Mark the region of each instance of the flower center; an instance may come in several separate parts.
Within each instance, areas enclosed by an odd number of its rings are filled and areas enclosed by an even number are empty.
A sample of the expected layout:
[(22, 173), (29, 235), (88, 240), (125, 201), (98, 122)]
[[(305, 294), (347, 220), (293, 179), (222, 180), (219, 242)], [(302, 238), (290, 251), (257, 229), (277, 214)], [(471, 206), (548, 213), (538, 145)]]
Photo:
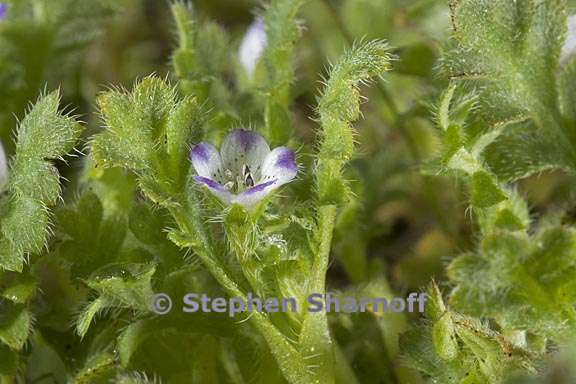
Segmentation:
[(254, 187), (255, 183), (254, 177), (248, 165), (244, 164), (242, 167), (241, 174), (236, 174), (229, 169), (226, 169), (224, 173), (225, 180), (224, 187), (228, 190), (234, 193), (240, 193), (244, 191), (249, 188)]

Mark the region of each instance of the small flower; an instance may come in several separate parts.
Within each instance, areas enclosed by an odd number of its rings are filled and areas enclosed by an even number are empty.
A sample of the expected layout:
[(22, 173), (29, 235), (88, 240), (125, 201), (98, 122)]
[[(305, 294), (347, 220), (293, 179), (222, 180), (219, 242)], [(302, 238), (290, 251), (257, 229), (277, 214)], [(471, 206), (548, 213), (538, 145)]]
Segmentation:
[(264, 138), (255, 132), (239, 129), (235, 129), (225, 137), (221, 147), (220, 152), (211, 144), (204, 142), (197, 144), (191, 151), (191, 158), (192, 164), (198, 175), (193, 177), (197, 183), (205, 186), (220, 200), (226, 204), (238, 204), (245, 207), (253, 206), (278, 187), (291, 181), (297, 175), (297, 167), (294, 152), (286, 147), (279, 147), (271, 150)]
[(0, 3), (0, 20), (4, 19), (7, 13), (8, 9), (8, 5), (5, 3)]
[(1, 141), (0, 142), (0, 192), (3, 192), (7, 184), (8, 180), (8, 166), (7, 159), (6, 157), (4, 148)]
[(576, 52), (576, 15), (568, 16), (567, 25), (567, 30), (566, 39), (560, 55), (560, 62), (563, 66)]
[(267, 44), (267, 39), (264, 22), (261, 18), (257, 18), (249, 27), (243, 39), (239, 49), (239, 58), (242, 65), (250, 78), (252, 78), (254, 74), (258, 60), (259, 60)]

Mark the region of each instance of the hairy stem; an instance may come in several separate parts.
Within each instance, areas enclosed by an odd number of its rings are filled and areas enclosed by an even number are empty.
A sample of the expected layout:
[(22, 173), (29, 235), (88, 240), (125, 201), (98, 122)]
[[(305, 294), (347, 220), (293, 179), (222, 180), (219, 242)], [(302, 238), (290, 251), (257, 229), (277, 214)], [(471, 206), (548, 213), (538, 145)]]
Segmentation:
[[(326, 311), (313, 312), (306, 313), (301, 332), (300, 339), (301, 350), (305, 355), (309, 364), (319, 367), (314, 372), (317, 377), (323, 377), (325, 383), (333, 383), (335, 379), (334, 370), (334, 346), (330, 333)], [(309, 294), (325, 294), (325, 282), (328, 265), (334, 227), (337, 209), (336, 205), (326, 205), (320, 207), (318, 211), (318, 240), (319, 244), (312, 267), (309, 291)]]
[[(210, 273), (231, 296), (238, 297), (246, 302), (246, 296), (221, 264), (214, 256), (214, 248), (210, 243), (206, 230), (197, 212), (190, 213), (185, 207), (190, 208), (188, 204), (183, 204), (179, 207), (171, 207), (170, 211), (183, 232), (194, 238), (200, 237), (201, 242), (192, 248)], [(249, 315), (250, 320), (267, 341), (269, 347), (286, 379), (292, 384), (309, 384), (314, 382), (310, 374), (306, 363), (299, 352), (290, 344), (286, 338), (271, 322), (266, 315), (259, 312), (254, 312)]]

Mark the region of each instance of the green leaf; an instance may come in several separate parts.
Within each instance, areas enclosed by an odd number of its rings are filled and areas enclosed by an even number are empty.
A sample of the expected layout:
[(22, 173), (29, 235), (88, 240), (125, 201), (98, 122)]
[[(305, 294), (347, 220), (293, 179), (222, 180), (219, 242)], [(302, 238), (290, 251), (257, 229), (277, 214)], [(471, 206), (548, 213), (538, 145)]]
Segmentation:
[[(67, 377), (67, 371), (66, 366), (62, 357), (52, 345), (45, 341), (43, 335), (36, 331), (32, 336), (30, 342), (30, 354), (27, 359), (26, 372), (27, 381), (40, 381), (49, 376), (55, 382), (65, 382)], [(67, 340), (69, 346), (70, 340)]]
[(147, 319), (143, 319), (129, 325), (122, 333), (119, 337), (117, 345), (118, 345), (118, 351), (120, 362), (124, 367), (128, 367), (132, 356), (137, 350), (142, 342), (156, 331), (158, 331), (159, 324), (156, 321)]
[(80, 126), (73, 118), (63, 115), (58, 111), (60, 98), (59, 92), (54, 92), (40, 98), (19, 125), (17, 133), (16, 155), (13, 160), (9, 184), (9, 192), (12, 198), (8, 206), (8, 211), (2, 221), (2, 233), (3, 237), (0, 241), (0, 268), (10, 270), (21, 271), (26, 254), (40, 252), (46, 243), (49, 221), (48, 206), (55, 204), (60, 193), (59, 176), (56, 168), (47, 161), (60, 158), (71, 150), (80, 133)]
[(129, 226), (131, 231), (136, 237), (139, 240), (143, 243), (153, 245), (161, 242), (165, 240), (165, 235), (162, 233), (165, 223), (158, 211), (155, 213), (149, 205), (142, 203), (134, 205), (129, 214)]
[(451, 125), (451, 119), (450, 115), (451, 109), (451, 105), (454, 95), (456, 88), (456, 84), (453, 84), (445, 90), (441, 95), (439, 104), (437, 108), (436, 117), (436, 124), (444, 131), (448, 130)]
[[(552, 144), (556, 148), (551, 152), (570, 160), (569, 164), (573, 168), (576, 138), (570, 125), (562, 120), (557, 77), (559, 65), (559, 54), (564, 41), (566, 21), (565, 0), (540, 1), (536, 0), (517, 1), (497, 0), (453, 0), (451, 6), (454, 31), (454, 44), (444, 55), (443, 67), (454, 79), (467, 79), (477, 84), (482, 91), (478, 99), (481, 104), (479, 111), (482, 120), (492, 125), (523, 116), (529, 116), (533, 124), (538, 127), (538, 138)], [(526, 169), (515, 172), (526, 173)], [(506, 163), (497, 165), (505, 167)]]
[(443, 360), (452, 360), (456, 358), (458, 354), (458, 348), (455, 336), (454, 327), (449, 315), (446, 315), (433, 324), (432, 337), (436, 352)]
[(56, 221), (58, 228), (63, 234), (65, 240), (57, 246), (58, 255), (72, 265), (71, 274), (75, 277), (86, 277), (97, 269), (102, 267), (118, 259), (126, 237), (126, 226), (125, 219), (117, 213), (105, 218), (102, 205), (98, 197), (93, 192), (85, 192), (74, 205), (59, 209), (56, 213)]
[(476, 208), (487, 208), (493, 206), (506, 199), (506, 195), (504, 194), (493, 176), (484, 171), (477, 171), (471, 176), (470, 187), (470, 195), (471, 205)]
[(98, 313), (110, 306), (113, 303), (105, 297), (103, 296), (97, 298), (91, 302), (83, 309), (81, 313), (78, 317), (76, 321), (76, 333), (82, 338), (85, 336), (93, 320)]
[(114, 304), (145, 312), (150, 311), (150, 304), (153, 293), (151, 285), (151, 278), (155, 271), (155, 266), (148, 264), (110, 264), (95, 272), (86, 282), (90, 288), (94, 289), (101, 295), (113, 302)]
[(534, 127), (527, 124), (521, 124), (508, 127), (496, 141), (486, 147), (483, 155), (489, 168), (497, 175), (499, 179), (505, 182), (515, 181), (547, 170), (560, 169), (571, 172), (570, 160), (563, 152), (559, 151), (557, 144), (540, 134)]
[(12, 349), (17, 351), (23, 348), (30, 332), (32, 319), (29, 311), (25, 306), (5, 301), (0, 301), (0, 341), (8, 346)]
[[(17, 141), (17, 153), (22, 152), (21, 156), (29, 156), (34, 152), (34, 158), (41, 160), (46, 158), (51, 159), (59, 158), (72, 149), (80, 133), (81, 129), (78, 123), (72, 118), (60, 114), (59, 109), (60, 96), (59, 92), (53, 92), (39, 99), (39, 100), (22, 121), (18, 128)], [(15, 162), (17, 164), (21, 157), (17, 156)]]
[(121, 166), (139, 172), (150, 170), (151, 162), (157, 159), (155, 147), (159, 144), (166, 145), (166, 131), (169, 118), (175, 106), (176, 99), (175, 90), (165, 82), (155, 77), (149, 77), (136, 84), (131, 94), (117, 91), (110, 91), (98, 97), (98, 103), (108, 129), (94, 138), (92, 144), (94, 157), (97, 163), (106, 166)]
[(206, 118), (205, 113), (202, 111), (195, 98), (188, 97), (183, 100), (170, 115), (167, 124), (166, 132), (167, 148), (167, 152), (171, 159), (173, 168), (179, 171), (179, 175), (184, 178), (187, 174), (187, 170), (189, 150), (189, 143), (199, 141), (202, 134), (202, 126)]
[(92, 152), (96, 164), (106, 167), (121, 167), (136, 173), (141, 189), (155, 202), (163, 204), (174, 197), (174, 193), (184, 187), (189, 168), (187, 153), (190, 141), (199, 137), (206, 117), (203, 111), (193, 97), (179, 99), (174, 88), (164, 81), (156, 77), (149, 77), (136, 84), (132, 92), (109, 91), (100, 96), (98, 101), (106, 126), (106, 130), (92, 138)]
[(2, 291), (0, 291), (0, 296), (17, 304), (25, 304), (30, 300), (36, 291), (37, 285), (35, 278), (27, 274), (15, 274), (9, 277), (0, 275), (0, 282), (6, 283), (9, 285)]
[(140, 119), (146, 121), (142, 128), (145, 130), (152, 128), (153, 139), (157, 140), (165, 133), (167, 121), (170, 113), (175, 103), (176, 91), (164, 81), (156, 77), (151, 76), (144, 79), (135, 86), (132, 93), (133, 107), (131, 108), (140, 113)]
[(10, 211), (3, 221), (1, 231), (4, 236), (1, 247), (4, 252), (4, 244), (7, 244), (8, 251), (10, 252), (12, 257), (18, 257), (23, 258), (25, 252), (40, 252), (44, 245), (48, 229), (49, 219), (47, 209), (40, 201), (34, 199), (22, 197), (13, 201), (10, 207)]
[[(460, 126), (456, 125), (449, 125), (446, 129), (444, 133), (444, 150), (443, 159), (449, 166), (454, 167), (453, 165), (448, 162), (452, 159), (465, 144), (464, 138), (462, 134), (462, 130)], [(454, 168), (458, 169), (461, 167), (456, 167)]]
[(573, 102), (576, 100), (576, 61), (571, 61), (562, 71), (560, 74), (559, 81), (560, 105), (562, 114), (567, 123), (572, 125), (576, 123), (576, 103)]
[(92, 237), (98, 230), (103, 217), (103, 207), (98, 197), (94, 193), (88, 192), (80, 197), (76, 204), (75, 209), (65, 208), (61, 209), (56, 212), (56, 220), (59, 228), (74, 239), (81, 240), (89, 240), (88, 237)]
[(154, 143), (152, 136), (152, 129), (150, 116), (142, 116), (139, 111), (134, 107), (131, 98), (127, 95), (116, 91), (112, 91), (102, 95), (98, 99), (98, 105), (108, 127), (107, 131), (96, 136), (92, 141), (93, 155), (97, 163), (106, 166), (118, 166), (139, 171), (145, 170), (152, 155)]
[(13, 376), (16, 372), (18, 367), (19, 359), (18, 354), (10, 349), (6, 345), (0, 344), (0, 377), (3, 375), (9, 376)]
[(506, 200), (483, 211), (479, 212), (478, 219), (482, 231), (487, 234), (499, 229), (511, 231), (518, 231), (527, 229), (531, 223), (528, 206), (525, 200), (521, 198), (518, 192), (513, 189), (502, 189), (502, 192), (508, 196)]
[(504, 229), (510, 231), (517, 231), (522, 230), (527, 228), (527, 222), (523, 222), (521, 218), (513, 212), (513, 210), (505, 208), (498, 211), (496, 219), (494, 223), (496, 227)]
[(73, 379), (75, 383), (82, 384), (86, 384), (98, 382), (111, 382), (115, 373), (115, 359), (113, 355), (108, 352), (100, 352), (89, 357), (79, 372), (77, 372)]
[(576, 265), (576, 235), (572, 229), (561, 227), (553, 227), (551, 228), (544, 228), (537, 238), (537, 248), (531, 255), (527, 267), (532, 274), (536, 276), (542, 281), (551, 282), (558, 273)]
[(432, 339), (436, 353), (444, 360), (453, 360), (458, 356), (459, 350), (458, 344), (456, 338), (455, 329), (452, 317), (445, 305), (440, 291), (437, 285), (433, 283), (428, 290), (429, 299), (427, 303), (426, 316), (429, 320), (434, 321), (432, 328)]
[(402, 359), (404, 364), (408, 366), (424, 373), (446, 384), (455, 384), (460, 383), (460, 378), (465, 377), (466, 366), (451, 364), (442, 360), (436, 353), (429, 330), (423, 327), (417, 327), (411, 329), (402, 335), (400, 339), (400, 344), (402, 347)]
[(34, 158), (24, 161), (15, 161), (12, 169), (11, 188), (16, 195), (26, 197), (40, 201), (44, 201), (47, 204), (54, 204), (60, 194), (60, 188), (59, 175), (57, 169), (52, 165), (41, 158)]

